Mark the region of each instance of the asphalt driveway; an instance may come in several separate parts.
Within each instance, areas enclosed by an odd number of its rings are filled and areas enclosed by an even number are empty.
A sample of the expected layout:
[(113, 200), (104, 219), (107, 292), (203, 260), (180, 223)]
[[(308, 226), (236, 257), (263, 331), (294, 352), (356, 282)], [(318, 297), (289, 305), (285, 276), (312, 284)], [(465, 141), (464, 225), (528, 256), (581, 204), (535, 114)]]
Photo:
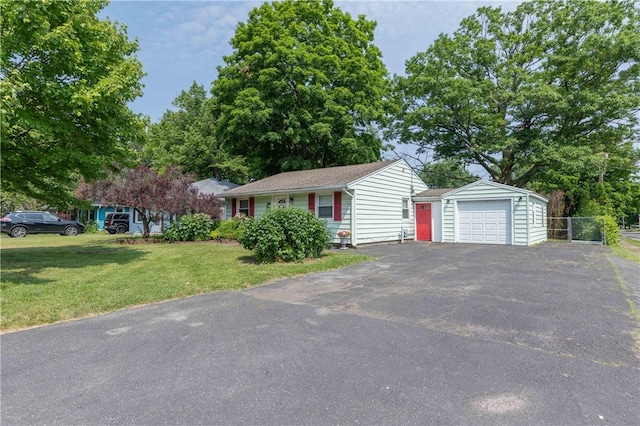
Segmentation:
[(367, 247), (364, 251), (376, 256), (377, 260), (333, 271), (278, 281), (239, 293), (225, 292), (170, 302), (1, 336), (2, 424), (546, 424), (640, 424), (640, 325), (631, 313), (633, 306), (640, 307), (640, 271), (637, 264), (613, 257), (605, 246), (548, 243), (531, 248), (415, 243)]

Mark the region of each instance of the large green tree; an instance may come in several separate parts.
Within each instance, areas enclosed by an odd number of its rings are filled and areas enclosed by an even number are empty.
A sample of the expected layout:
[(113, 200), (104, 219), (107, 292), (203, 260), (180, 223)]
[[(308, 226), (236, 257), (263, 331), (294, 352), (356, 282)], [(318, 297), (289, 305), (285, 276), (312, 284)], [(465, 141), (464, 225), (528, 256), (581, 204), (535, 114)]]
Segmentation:
[(375, 23), (362, 16), (355, 19), (335, 6), (331, 0), (285, 1), (265, 4), (251, 11), (247, 22), (239, 24), (231, 41), (234, 53), (224, 58), (226, 65), (218, 68), (218, 76), (213, 85), (217, 139), (238, 154), (246, 155), (251, 163), (256, 178), (284, 171), (353, 164), (379, 160), (382, 144), (376, 125), (384, 118), (384, 102), (388, 92), (387, 71), (381, 59), (381, 51), (373, 44)]
[(212, 116), (210, 100), (203, 86), (194, 82), (187, 91), (182, 91), (173, 102), (175, 109), (166, 111), (159, 122), (150, 126), (148, 143), (145, 147), (145, 157), (149, 158), (152, 166), (158, 170), (170, 165), (177, 165), (186, 173), (192, 173), (199, 179), (214, 177), (238, 183), (243, 183), (247, 180), (248, 172), (244, 157), (231, 155), (226, 147), (218, 143), (213, 131), (214, 120)]
[(90, 180), (100, 177), (106, 167), (115, 162), (124, 163), (127, 158), (127, 143), (143, 135), (141, 122), (126, 105), (141, 94), (142, 67), (135, 55), (138, 47), (137, 42), (128, 39), (125, 28), (119, 24), (97, 18), (96, 14), (109, 3), (102, 0), (44, 0), (36, 1), (0, 0), (0, 66), (2, 154), (1, 159), (3, 189), (58, 204), (68, 201), (75, 182), (81, 177)]
[(397, 78), (395, 88), (403, 110), (397, 117), (397, 131), (402, 141), (433, 150), (439, 158), (452, 158), (466, 164), (476, 164), (485, 169), (494, 181), (523, 187), (528, 186), (543, 190), (574, 188), (588, 178), (593, 189), (600, 179), (628, 180), (636, 168), (638, 153), (632, 146), (638, 135), (637, 123), (640, 106), (640, 10), (633, 0), (612, 1), (574, 0), (555, 2), (541, 0), (522, 3), (515, 10), (506, 12), (494, 7), (483, 7), (474, 15), (463, 20), (454, 35), (441, 35), (427, 50), (412, 57), (407, 63), (407, 76)]
[(420, 176), (430, 189), (445, 188), (457, 188), (473, 182), (480, 178), (467, 171), (463, 165), (451, 159), (443, 159), (445, 160), (436, 161), (425, 164), (420, 172)]

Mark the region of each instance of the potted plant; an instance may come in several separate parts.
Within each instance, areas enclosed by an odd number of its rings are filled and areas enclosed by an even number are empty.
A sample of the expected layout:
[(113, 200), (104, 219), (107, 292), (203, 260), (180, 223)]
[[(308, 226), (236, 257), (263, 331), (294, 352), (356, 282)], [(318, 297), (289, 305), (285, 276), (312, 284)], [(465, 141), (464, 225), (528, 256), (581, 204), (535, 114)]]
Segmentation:
[(337, 234), (340, 239), (341, 247), (339, 248), (343, 249), (347, 249), (347, 245), (349, 241), (351, 233), (347, 230), (342, 230), (337, 233)]

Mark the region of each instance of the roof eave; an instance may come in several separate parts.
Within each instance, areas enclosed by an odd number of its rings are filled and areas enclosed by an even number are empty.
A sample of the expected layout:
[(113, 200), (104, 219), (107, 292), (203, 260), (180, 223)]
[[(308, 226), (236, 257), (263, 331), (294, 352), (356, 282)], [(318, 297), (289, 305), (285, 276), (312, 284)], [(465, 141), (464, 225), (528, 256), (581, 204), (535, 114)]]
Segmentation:
[(348, 184), (344, 185), (335, 185), (329, 186), (309, 187), (297, 188), (283, 189), (279, 189), (264, 191), (245, 191), (241, 192), (229, 193), (224, 192), (220, 194), (220, 196), (227, 197), (248, 196), (271, 195), (280, 195), (285, 194), (307, 192), (328, 191), (349, 188)]

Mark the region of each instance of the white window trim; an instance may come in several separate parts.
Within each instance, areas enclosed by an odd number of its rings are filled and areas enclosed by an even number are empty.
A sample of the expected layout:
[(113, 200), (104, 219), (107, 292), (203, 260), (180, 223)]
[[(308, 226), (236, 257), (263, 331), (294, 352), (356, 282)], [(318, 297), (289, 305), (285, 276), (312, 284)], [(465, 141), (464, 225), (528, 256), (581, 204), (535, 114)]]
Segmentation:
[[(334, 194), (332, 193), (318, 193), (320, 194), (316, 194), (316, 217), (320, 219), (328, 219), (333, 220), (334, 214)], [(323, 217), (320, 216), (320, 207), (329, 207), (329, 205), (320, 205), (320, 197), (322, 196), (328, 196), (331, 201), (330, 208), (331, 206), (331, 212), (329, 216)]]
[[(243, 198), (237, 200), (237, 214), (243, 214), (247, 216), (249, 216), (250, 210), (250, 203), (249, 198)], [(246, 209), (245, 209), (241, 207), (241, 203), (243, 202), (246, 201), (247, 205)], [(247, 212), (243, 212), (244, 209)]]
[(143, 222), (137, 209), (133, 209), (134, 215), (134, 223), (143, 223)]
[(531, 207), (530, 212), (531, 210), (531, 216), (532, 220), (531, 223), (531, 227), (535, 227), (536, 225), (536, 204), (535, 202), (531, 202)]
[[(411, 201), (409, 197), (403, 197), (401, 202), (402, 204), (401, 215), (403, 221), (411, 220)], [(405, 208), (405, 200), (407, 205)], [(406, 212), (406, 218), (405, 215), (405, 210)]]

